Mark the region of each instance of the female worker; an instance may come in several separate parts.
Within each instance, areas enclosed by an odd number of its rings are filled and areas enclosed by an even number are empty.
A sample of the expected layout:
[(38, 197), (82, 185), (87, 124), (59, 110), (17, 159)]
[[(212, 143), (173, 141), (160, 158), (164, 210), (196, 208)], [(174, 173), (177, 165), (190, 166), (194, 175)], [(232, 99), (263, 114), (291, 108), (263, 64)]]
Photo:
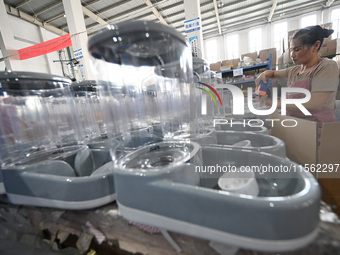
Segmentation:
[[(302, 105), (313, 115), (305, 115), (293, 104), (287, 104), (287, 115), (295, 117), (302, 118), (318, 122), (319, 134), (321, 133), (322, 122), (336, 122), (334, 113), (336, 92), (337, 92), (339, 81), (339, 68), (335, 61), (328, 59), (320, 58), (318, 52), (325, 38), (332, 34), (334, 30), (321, 28), (320, 26), (310, 26), (299, 30), (293, 37), (290, 46), (292, 60), (296, 65), (287, 69), (276, 71), (266, 71), (259, 76), (256, 81), (256, 85), (260, 84), (260, 80), (266, 83), (268, 78), (288, 78), (287, 87), (295, 87), (307, 89), (311, 92), (311, 96), (310, 100)], [(302, 98), (306, 95), (300, 94), (287, 95), (287, 98)], [(266, 104), (271, 105), (271, 100), (267, 97)], [(280, 100), (277, 107), (280, 108)]]

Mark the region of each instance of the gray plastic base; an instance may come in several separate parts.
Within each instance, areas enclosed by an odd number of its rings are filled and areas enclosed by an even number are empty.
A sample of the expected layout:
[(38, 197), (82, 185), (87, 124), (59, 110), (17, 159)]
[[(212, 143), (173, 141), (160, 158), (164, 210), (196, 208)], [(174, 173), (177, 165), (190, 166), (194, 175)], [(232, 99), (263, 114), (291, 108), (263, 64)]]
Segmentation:
[(5, 194), (6, 193), (4, 185), (4, 184), (1, 180), (0, 185), (0, 195), (3, 194)]
[[(242, 151), (237, 151), (227, 148), (207, 147), (203, 148), (203, 166), (195, 166), (186, 164), (182, 166), (170, 166), (165, 169), (154, 169), (150, 172), (143, 170), (142, 172), (137, 169), (115, 169), (114, 177), (118, 202), (121, 206), (122, 216), (130, 220), (202, 238), (245, 248), (275, 252), (294, 250), (304, 246), (315, 238), (319, 219), (320, 190), (317, 182), (311, 174), (295, 163), (285, 159), (262, 152)], [(218, 171), (212, 172), (203, 172), (210, 167), (217, 165), (227, 167), (252, 167), (275, 166), (282, 169), (291, 169), (289, 173), (282, 171), (267, 173), (255, 173), (259, 188), (259, 195), (255, 196), (233, 193), (219, 190), (217, 184), (218, 179), (223, 173)], [(199, 174), (200, 183), (196, 184), (187, 178), (178, 178), (178, 176), (184, 176), (182, 172), (191, 173), (184, 175), (196, 179)]]
[(178, 232), (189, 235), (231, 245), (249, 249), (271, 252), (276, 252), (294, 250), (298, 249), (312, 242), (318, 236), (318, 230), (317, 228), (307, 235), (303, 237), (289, 240), (266, 240), (255, 238), (251, 238), (206, 227), (202, 225), (189, 223), (185, 221), (181, 221), (160, 215), (130, 208), (118, 203), (119, 209), (123, 216), (130, 221), (138, 222), (138, 221), (148, 225), (159, 226), (170, 231)]
[[(18, 165), (6, 166), (2, 168), (2, 173), (7, 195), (11, 203), (25, 205), (49, 207), (64, 209), (87, 209), (92, 208), (106, 204), (115, 200), (115, 190), (113, 178), (113, 167), (110, 158), (109, 151), (105, 149), (92, 149), (84, 148), (67, 154), (52, 152), (48, 155), (44, 155), (45, 160), (40, 160), (34, 163), (27, 162), (22, 165)], [(54, 153), (58, 156), (53, 157)]]
[[(221, 145), (224, 147), (235, 149), (244, 149), (252, 151), (265, 152), (281, 157), (286, 158), (286, 152), (285, 145), (283, 141), (276, 137), (261, 133), (249, 132), (243, 131), (245, 132), (235, 131), (216, 131), (216, 135), (217, 145)], [(246, 147), (240, 145), (241, 141), (249, 141), (250, 144)]]

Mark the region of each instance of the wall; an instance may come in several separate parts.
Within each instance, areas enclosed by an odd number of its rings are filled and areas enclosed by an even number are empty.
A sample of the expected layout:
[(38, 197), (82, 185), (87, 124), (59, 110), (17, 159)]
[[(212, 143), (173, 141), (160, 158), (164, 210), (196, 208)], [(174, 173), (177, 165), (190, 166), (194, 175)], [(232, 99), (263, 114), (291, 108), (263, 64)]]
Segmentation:
[[(35, 44), (55, 38), (59, 36), (45, 29), (16, 17), (8, 15), (11, 26), (16, 43), (15, 48), (19, 49), (31, 46)], [(60, 62), (53, 63), (53, 60), (59, 60), (58, 52), (53, 52), (48, 54), (24, 60), (21, 61), (23, 70), (31, 72), (37, 72), (54, 74), (63, 76), (63, 74)], [(0, 62), (0, 71), (5, 70), (5, 66), (4, 62)], [(1, 52), (0, 50), (0, 58), (1, 56)]]
[[(274, 24), (285, 21), (287, 22), (287, 27), (288, 31), (294, 30), (300, 28), (300, 21), (301, 17), (309, 15), (316, 13), (317, 15), (317, 23), (322, 24), (330, 22), (331, 18), (331, 11), (334, 9), (340, 8), (340, 6), (334, 6), (336, 7), (326, 9), (322, 11), (315, 12), (306, 14), (278, 21), (265, 24), (261, 26), (253, 27), (236, 32), (232, 33), (227, 33), (217, 37), (211, 38), (204, 40), (204, 44), (208, 40), (217, 39), (218, 43), (218, 49), (220, 49), (216, 61), (220, 61), (228, 59), (228, 49), (225, 48), (226, 42), (226, 37), (233, 34), (237, 33), (239, 36), (239, 55), (244, 54), (250, 52), (248, 43), (249, 41), (248, 35), (250, 30), (255, 28), (262, 27), (263, 29), (262, 35), (263, 49), (273, 48), (274, 46), (273, 33), (272, 29)], [(220, 40), (221, 36), (225, 38), (225, 40)], [(203, 58), (208, 59), (205, 55)], [(207, 53), (207, 49), (205, 52)]]
[[(6, 62), (2, 61), (0, 63), (0, 71), (4, 71), (5, 69), (5, 63)], [(4, 57), (3, 56), (1, 50), (0, 51), (0, 58)]]

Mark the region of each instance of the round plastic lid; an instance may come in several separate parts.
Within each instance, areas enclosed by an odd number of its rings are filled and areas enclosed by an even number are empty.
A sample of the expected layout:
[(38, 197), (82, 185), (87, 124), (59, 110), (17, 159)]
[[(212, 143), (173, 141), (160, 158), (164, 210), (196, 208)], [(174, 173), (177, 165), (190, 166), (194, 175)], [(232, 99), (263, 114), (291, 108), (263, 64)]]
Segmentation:
[(162, 24), (149, 21), (125, 21), (115, 25), (111, 25), (111, 29), (107, 29), (101, 33), (96, 35), (89, 39), (88, 46), (89, 52), (94, 58), (103, 59), (108, 62), (120, 64), (124, 63), (134, 65), (154, 65), (158, 62), (165, 64), (171, 62), (175, 59), (179, 59), (180, 54), (182, 54), (182, 50), (177, 43), (174, 47), (173, 43), (176, 42), (182, 45), (182, 47), (187, 47), (185, 39), (181, 34), (174, 29), (168, 26)]
[(209, 69), (208, 64), (204, 59), (197, 57), (193, 57), (193, 70), (197, 72), (198, 73), (202, 73), (208, 70)]
[(8, 89), (15, 90), (31, 90), (50, 89), (61, 88), (61, 83), (69, 85), (71, 84), (71, 80), (65, 77), (49, 74), (44, 73), (28, 72), (6, 71), (4, 72), (0, 72), (0, 81), (1, 85), (0, 90), (4, 90)]
[(80, 91), (95, 92), (97, 91), (97, 87), (96, 89), (97, 84), (95, 80), (85, 80), (83, 81), (77, 82), (73, 82), (71, 85), (71, 90), (74, 91)]

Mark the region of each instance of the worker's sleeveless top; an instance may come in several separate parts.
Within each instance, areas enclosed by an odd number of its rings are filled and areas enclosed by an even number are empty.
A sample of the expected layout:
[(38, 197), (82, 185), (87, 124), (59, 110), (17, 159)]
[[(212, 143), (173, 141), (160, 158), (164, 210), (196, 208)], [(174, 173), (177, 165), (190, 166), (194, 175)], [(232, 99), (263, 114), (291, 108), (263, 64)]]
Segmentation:
[[(320, 138), (322, 125), (324, 122), (335, 122), (336, 120), (334, 110), (324, 106), (321, 110), (317, 111), (311, 111), (309, 112), (313, 115), (305, 115), (300, 111), (288, 111), (287, 109), (287, 115), (289, 116), (306, 119), (308, 120), (315, 121), (318, 123), (318, 136), (320, 140)], [(309, 72), (306, 79), (298, 81), (292, 83), (292, 78), (296, 76), (299, 71), (300, 71), (301, 67), (296, 70), (290, 78), (287, 87), (298, 88), (303, 88), (308, 90), (312, 90), (310, 88), (310, 77), (312, 73), (316, 68), (317, 66), (323, 59), (320, 59), (312, 68)], [(304, 94), (298, 93), (300, 94), (288, 94), (287, 97), (288, 99), (301, 98), (302, 98), (306, 95)]]

